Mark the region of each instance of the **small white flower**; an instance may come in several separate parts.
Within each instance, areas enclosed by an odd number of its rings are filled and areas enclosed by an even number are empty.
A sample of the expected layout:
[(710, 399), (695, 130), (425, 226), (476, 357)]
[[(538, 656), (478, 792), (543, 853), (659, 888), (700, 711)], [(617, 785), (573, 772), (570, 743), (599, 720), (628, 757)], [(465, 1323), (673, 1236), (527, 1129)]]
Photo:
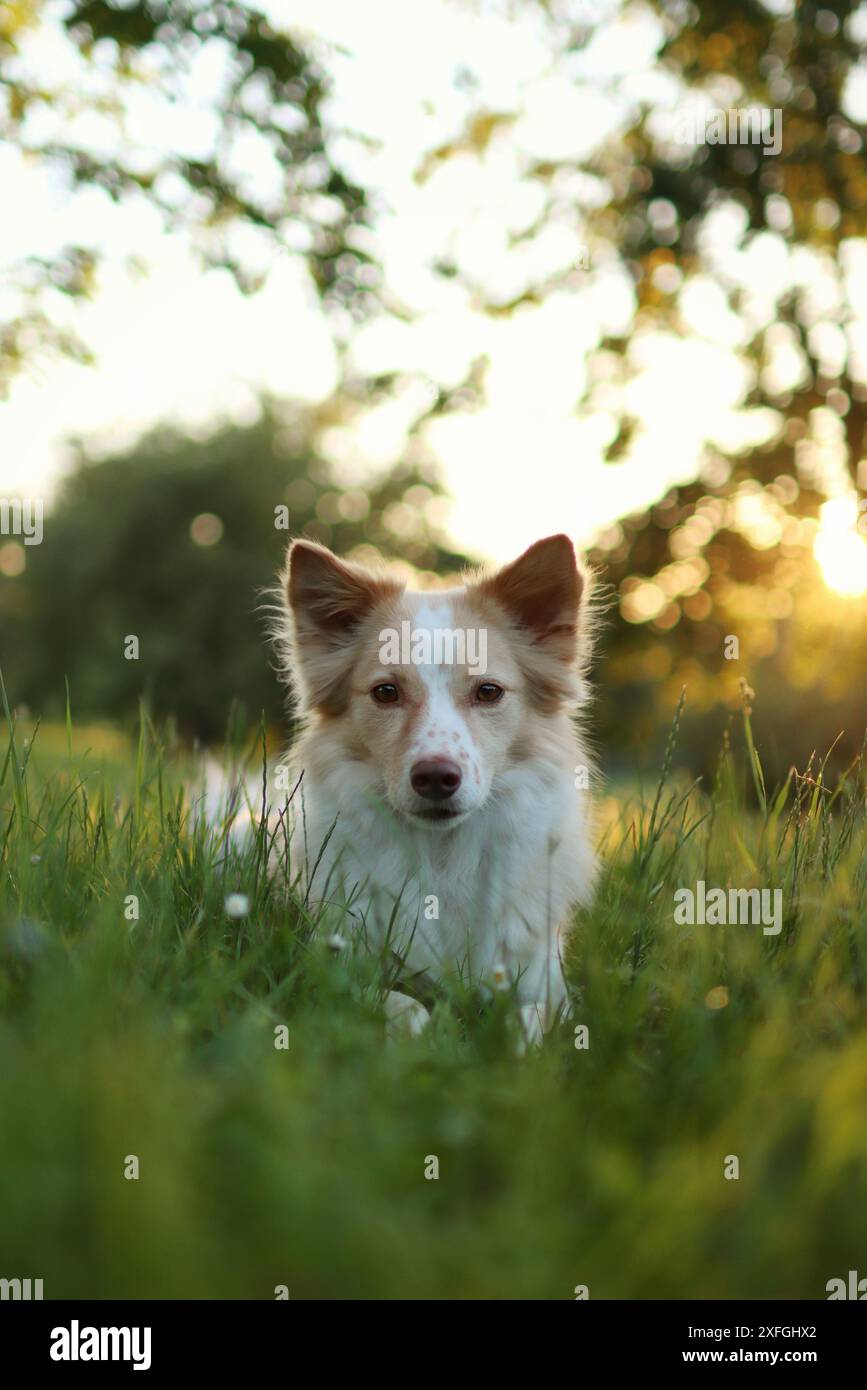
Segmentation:
[(345, 938), (338, 933), (334, 933), (328, 937), (326, 943), (329, 949), (337, 953), (347, 949), (349, 944)]
[(502, 963), (498, 963), (493, 966), (491, 974), (491, 978), (494, 989), (498, 991), (504, 991), (508, 989), (510, 984), (510, 973), (506, 965)]
[(227, 915), (232, 918), (237, 919), (244, 917), (249, 914), (250, 906), (250, 901), (247, 895), (239, 893), (231, 893), (225, 900), (224, 908)]

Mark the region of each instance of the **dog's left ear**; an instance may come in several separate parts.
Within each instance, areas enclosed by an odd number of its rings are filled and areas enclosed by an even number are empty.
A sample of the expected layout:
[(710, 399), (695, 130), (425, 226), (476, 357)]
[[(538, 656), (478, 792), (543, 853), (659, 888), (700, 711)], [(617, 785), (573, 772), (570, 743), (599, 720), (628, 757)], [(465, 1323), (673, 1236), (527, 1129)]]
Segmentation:
[(572, 543), (566, 535), (558, 534), (536, 542), (517, 559), (478, 585), (478, 592), (497, 603), (516, 625), (528, 633), (534, 646), (568, 664), (575, 662), (578, 651), (578, 634), (584, 578), (579, 568)]

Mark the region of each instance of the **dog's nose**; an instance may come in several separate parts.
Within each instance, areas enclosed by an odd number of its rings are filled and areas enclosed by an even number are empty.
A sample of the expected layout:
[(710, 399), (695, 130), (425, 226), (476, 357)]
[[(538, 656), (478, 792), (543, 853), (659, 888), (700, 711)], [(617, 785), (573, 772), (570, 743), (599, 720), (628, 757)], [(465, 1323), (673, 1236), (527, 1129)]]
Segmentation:
[(411, 770), (410, 778), (411, 784), (416, 793), (430, 801), (439, 802), (450, 798), (460, 787), (462, 778), (460, 768), (454, 763), (445, 759), (431, 759), (416, 763)]

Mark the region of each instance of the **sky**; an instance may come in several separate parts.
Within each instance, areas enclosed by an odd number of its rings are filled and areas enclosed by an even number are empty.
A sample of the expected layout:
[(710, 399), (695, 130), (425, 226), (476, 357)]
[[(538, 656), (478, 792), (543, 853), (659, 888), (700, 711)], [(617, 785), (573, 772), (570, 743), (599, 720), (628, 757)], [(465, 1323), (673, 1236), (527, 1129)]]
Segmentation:
[[(601, 138), (627, 128), (631, 102), (652, 96), (665, 118), (683, 97), (653, 63), (660, 36), (653, 14), (638, 3), (621, 14), (617, 0), (571, 0), (572, 14), (584, 10), (597, 24), (584, 50), (556, 62), (530, 6), (517, 21), (450, 0), (273, 0), (269, 10), (315, 43), (335, 45), (327, 63), (334, 85), (331, 121), (366, 138), (341, 140), (334, 150), (347, 170), (370, 190), (378, 210), (372, 234), (390, 295), (411, 312), (411, 323), (387, 315), (359, 331), (351, 359), (362, 371), (416, 370), (437, 385), (455, 386), (483, 353), (489, 360), (483, 409), (438, 419), (427, 433), (453, 501), (447, 526), (460, 548), (484, 558), (505, 561), (539, 536), (564, 529), (583, 544), (626, 512), (648, 506), (672, 484), (694, 477), (708, 435), (724, 448), (764, 438), (773, 421), (741, 405), (749, 381), (736, 354), (746, 331), (709, 275), (684, 288), (680, 311), (689, 334), (637, 333), (629, 346), (632, 370), (624, 402), (600, 379), (587, 380), (591, 353), (603, 335), (627, 331), (635, 309), (632, 287), (615, 261), (588, 267), (579, 229), (556, 223), (514, 248), (509, 236), (532, 226), (542, 195), (523, 170), (527, 158), (583, 158)], [(156, 214), (143, 203), (115, 207), (98, 193), (71, 194), (14, 150), (0, 145), (0, 176), (7, 213), (0, 223), (0, 267), (26, 252), (48, 254), (63, 241), (96, 239), (105, 255), (96, 295), (74, 322), (95, 356), (96, 367), (41, 362), (19, 378), (0, 412), (0, 492), (49, 495), (70, 459), (69, 437), (84, 436), (101, 449), (130, 443), (148, 426), (165, 418), (202, 432), (216, 419), (250, 420), (261, 390), (313, 401), (327, 397), (337, 384), (337, 361), (330, 331), (302, 265), (285, 254), (272, 264), (262, 291), (244, 299), (226, 271), (203, 273), (186, 243), (165, 233)], [(209, 57), (195, 74), (183, 109), (167, 111), (144, 90), (129, 103), (127, 130), (136, 141), (206, 149), (214, 129), (210, 102), (220, 63)], [(794, 272), (779, 237), (758, 238), (745, 253), (736, 215), (722, 213), (708, 227), (712, 260), (745, 285), (756, 323), (773, 314), (772, 288)], [(410, 389), (326, 441), (346, 466), (379, 471), (401, 458), (417, 398)], [(452, 254), (492, 298), (507, 300), (535, 278), (566, 270), (570, 288), (501, 318), (484, 314), (468, 291), (432, 268)], [(480, 159), (469, 152), (438, 164), (427, 178), (416, 177), (430, 152), (458, 135), (471, 108), (514, 113)], [(46, 81), (76, 80), (78, 70), (49, 7), (24, 56)], [(602, 456), (615, 434), (615, 403), (642, 421), (635, 445), (621, 464), (606, 465)], [(91, 116), (81, 136), (103, 149), (117, 130)], [(131, 254), (148, 261), (148, 275), (129, 270)], [(268, 177), (250, 149), (249, 177)], [(456, 56), (473, 88), (456, 81)], [(594, 409), (580, 408), (587, 387), (592, 388)], [(854, 259), (863, 285), (867, 261)]]

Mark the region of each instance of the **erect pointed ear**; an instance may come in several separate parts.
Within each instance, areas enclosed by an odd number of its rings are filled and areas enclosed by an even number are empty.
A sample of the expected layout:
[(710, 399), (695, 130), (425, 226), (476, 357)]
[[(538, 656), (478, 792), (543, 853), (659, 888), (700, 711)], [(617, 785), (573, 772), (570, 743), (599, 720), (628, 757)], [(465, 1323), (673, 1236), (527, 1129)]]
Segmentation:
[(517, 559), (478, 585), (478, 592), (497, 603), (514, 623), (528, 634), (534, 646), (568, 664), (574, 663), (578, 654), (578, 628), (584, 583), (572, 544), (566, 535), (558, 534), (535, 543)]
[(360, 624), (380, 600), (400, 594), (401, 586), (397, 581), (372, 575), (360, 566), (342, 561), (326, 548), (313, 542), (298, 540), (290, 547), (284, 577), (285, 591), (291, 620), (291, 647), (295, 677), (307, 704), (334, 713), (344, 707), (354, 637)]
[(377, 600), (397, 590), (394, 581), (378, 578), (356, 565), (342, 561), (325, 547), (315, 543), (300, 540), (293, 543), (289, 551), (286, 575), (287, 598), (295, 621), (298, 639), (313, 638), (332, 646), (343, 645)]

